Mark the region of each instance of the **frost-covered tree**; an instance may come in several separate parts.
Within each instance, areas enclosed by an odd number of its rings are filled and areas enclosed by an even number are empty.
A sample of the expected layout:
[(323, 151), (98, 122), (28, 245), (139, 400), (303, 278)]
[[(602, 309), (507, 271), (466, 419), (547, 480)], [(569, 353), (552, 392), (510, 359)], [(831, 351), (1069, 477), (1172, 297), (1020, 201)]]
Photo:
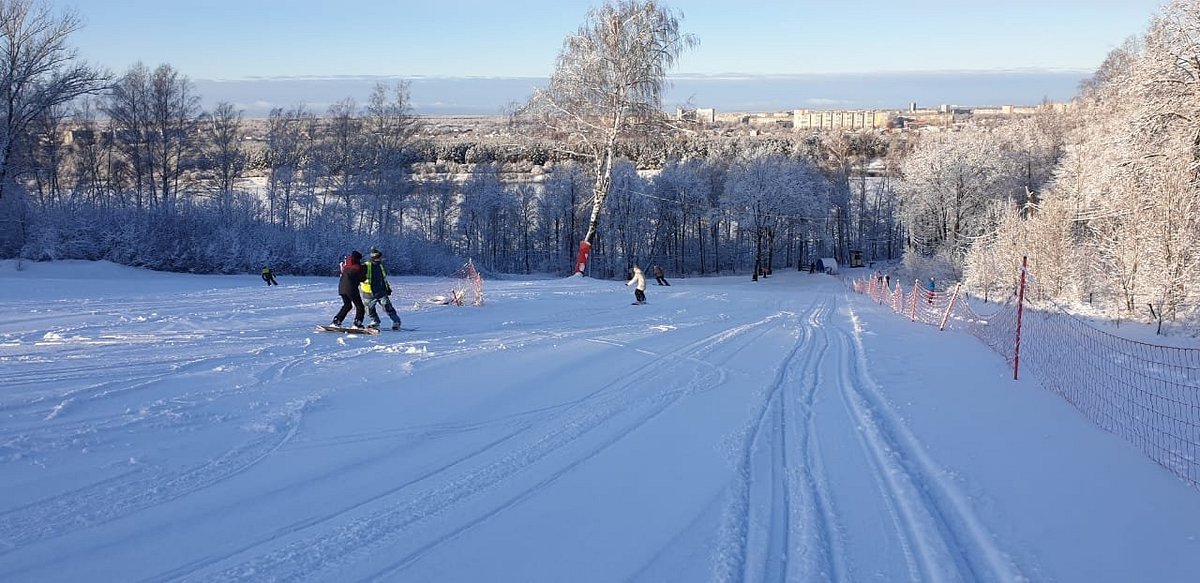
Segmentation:
[(805, 162), (787, 159), (777, 155), (764, 155), (745, 160), (731, 168), (725, 183), (723, 205), (732, 211), (738, 223), (738, 229), (753, 237), (754, 279), (758, 279), (759, 274), (773, 270), (773, 253), (777, 236), (788, 223), (825, 218), (828, 207), (829, 182), (813, 166)]
[(479, 164), (473, 170), (463, 188), (457, 228), (467, 256), (477, 258), (489, 267), (495, 266), (501, 258), (509, 231), (505, 228), (504, 221), (511, 204), (511, 199), (506, 192), (499, 176), (499, 167), (494, 164)]
[(80, 20), (74, 12), (54, 13), (47, 4), (39, 0), (0, 0), (0, 85), (0, 199), (11, 186), (11, 181), (20, 176), (22, 170), (13, 155), (19, 150), (21, 140), (30, 134), (31, 125), (48, 110), (60, 107), (81, 96), (99, 92), (108, 81), (108, 74), (79, 60), (76, 51), (68, 45), (69, 36), (81, 28)]
[[(830, 184), (830, 200), (832, 215), (828, 222), (828, 235), (834, 242), (834, 256), (841, 261), (846, 261), (851, 247), (862, 250), (865, 246), (866, 228), (872, 220), (868, 219), (868, 182), (866, 174), (866, 164), (881, 155), (884, 144), (877, 135), (869, 132), (856, 132), (838, 131), (812, 136), (804, 141), (805, 155), (819, 164)], [(785, 151), (777, 146), (781, 154)]]
[(113, 161), (113, 153), (111, 140), (103, 139), (103, 131), (97, 118), (95, 98), (82, 98), (74, 111), (72, 123), (77, 129), (72, 147), (72, 156), (69, 161), (73, 192), (87, 202), (99, 206), (105, 206), (115, 203), (111, 190), (112, 173), (110, 167)]
[(683, 272), (688, 269), (684, 259), (693, 254), (698, 264), (697, 269), (702, 270), (707, 249), (705, 245), (709, 224), (716, 215), (712, 206), (712, 182), (706, 179), (707, 170), (702, 159), (693, 158), (681, 161), (677, 160), (668, 161), (659, 174), (654, 178), (652, 187), (656, 197), (660, 201), (657, 219), (656, 239), (663, 241), (654, 247), (663, 250), (665, 255), (674, 259), (674, 271)]
[(274, 108), (269, 115), (267, 129), (265, 155), (268, 173), (267, 194), (272, 220), (286, 228), (292, 224), (293, 205), (300, 189), (302, 168), (312, 149), (315, 117), (301, 105), (291, 109)]
[(247, 165), (247, 154), (241, 147), (242, 112), (235, 109), (232, 103), (222, 102), (216, 105), (212, 112), (203, 115), (200, 122), (201, 140), (204, 151), (204, 158), (212, 175), (211, 184), (214, 198), (221, 213), (226, 215), (232, 211), (235, 182), (242, 177)]
[(416, 201), (413, 206), (415, 222), (425, 239), (439, 245), (450, 246), (457, 211), (458, 187), (453, 178), (445, 175), (425, 178), (417, 184), (415, 192)]
[[(606, 211), (605, 218), (611, 226), (611, 231), (604, 249), (610, 260), (606, 267), (622, 277), (634, 261), (639, 262), (645, 267), (651, 253), (650, 241), (651, 222), (647, 219), (652, 216), (654, 205), (646, 195), (649, 189), (647, 183), (637, 172), (633, 164), (627, 160), (620, 160), (613, 169), (613, 180), (610, 203)], [(624, 258), (623, 264), (617, 258)]]
[(108, 118), (115, 149), (129, 169), (129, 183), (124, 186), (132, 189), (134, 206), (139, 209), (156, 206), (157, 200), (150, 195), (153, 183), (151, 168), (153, 158), (149, 144), (153, 115), (151, 110), (150, 81), (151, 71), (142, 63), (137, 63), (116, 81), (101, 109)]
[(590, 189), (586, 171), (581, 165), (571, 162), (563, 162), (554, 165), (548, 177), (543, 184), (543, 194), (540, 199), (541, 237), (546, 248), (552, 250), (560, 265), (565, 264), (573, 259), (574, 247), (583, 235), (584, 220), (581, 215), (582, 205), (586, 202)]
[(972, 241), (995, 227), (985, 221), (987, 208), (995, 201), (1009, 199), (1014, 191), (1014, 157), (995, 137), (983, 132), (971, 131), (951, 134), (925, 134), (903, 163), (901, 169), (902, 176), (897, 187), (902, 203), (901, 214), (916, 250), (929, 256), (945, 252), (955, 257), (963, 257)]
[(593, 184), (590, 219), (583, 240), (591, 244), (596, 237), (601, 214), (611, 189), (618, 142), (636, 133), (666, 127), (661, 98), (667, 84), (666, 74), (683, 52), (696, 44), (695, 36), (681, 32), (677, 15), (665, 5), (654, 0), (611, 0), (589, 12), (587, 22), (575, 33), (566, 37), (547, 88), (536, 91), (520, 112), (558, 138), (566, 149), (592, 163)]
[(366, 191), (373, 230), (384, 237), (402, 231), (405, 199), (411, 189), (410, 178), (413, 155), (411, 147), (419, 126), (418, 118), (412, 114), (408, 83), (399, 83), (392, 87), (381, 84), (376, 85), (367, 106), (364, 122), (365, 144)]
[(1138, 64), (1133, 70), (1138, 105), (1133, 120), (1131, 140), (1135, 157), (1130, 160), (1143, 192), (1152, 192), (1154, 200), (1146, 209), (1153, 230), (1140, 232), (1148, 235), (1153, 279), (1147, 282), (1148, 297), (1143, 300), (1160, 319), (1165, 312), (1173, 313), (1196, 290), (1197, 269), (1200, 265), (1200, 4), (1193, 0), (1175, 0), (1151, 23)]
[(68, 149), (65, 138), (67, 120), (69, 113), (65, 106), (61, 105), (44, 109), (30, 126), (30, 140), (24, 140), (26, 148), (19, 158), (27, 161), (29, 182), (32, 182), (32, 190), (40, 206), (60, 205), (65, 202), (66, 193), (63, 181)]
[[(1109, 310), (1174, 318), (1181, 307), (1189, 306), (1200, 291), (1200, 222), (1200, 60), (1200, 5), (1193, 0), (1176, 0), (1152, 21), (1144, 37), (1132, 39), (1110, 53), (1093, 77), (1083, 84), (1073, 117), (1078, 122), (1061, 132), (1064, 144), (1050, 183), (1039, 194), (1039, 203), (1024, 221), (1002, 223), (995, 238), (1022, 241), (1042, 292), (1056, 299), (1096, 300)], [(967, 280), (979, 280), (978, 261), (972, 261)], [(977, 244), (972, 256), (988, 252)]]
[(361, 205), (356, 205), (356, 199), (362, 192), (365, 164), (364, 153), (365, 147), (362, 129), (363, 121), (358, 115), (356, 102), (350, 97), (331, 105), (322, 121), (320, 139), (313, 152), (314, 171), (308, 174), (319, 180), (319, 189), (324, 201), (323, 207), (330, 210), (330, 200), (340, 201), (342, 208), (332, 209), (343, 218), (345, 231), (352, 232), (365, 221)]
[(114, 140), (132, 169), (138, 207), (142, 209), (143, 195), (150, 208), (170, 211), (176, 202), (189, 158), (198, 158), (197, 139), (199, 99), (190, 80), (168, 64), (162, 64), (151, 72), (144, 64), (136, 63), (114, 86), (105, 109), (110, 118)]

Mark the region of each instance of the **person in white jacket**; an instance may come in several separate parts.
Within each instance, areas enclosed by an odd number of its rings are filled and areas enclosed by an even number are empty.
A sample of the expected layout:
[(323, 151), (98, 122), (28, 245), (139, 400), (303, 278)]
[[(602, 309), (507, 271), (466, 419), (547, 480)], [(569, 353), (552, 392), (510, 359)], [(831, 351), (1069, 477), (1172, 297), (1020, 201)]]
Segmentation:
[(633, 267), (633, 276), (631, 280), (627, 282), (626, 286), (635, 285), (635, 299), (637, 304), (643, 304), (646, 302), (645, 289), (646, 284), (643, 272), (639, 266), (636, 263)]

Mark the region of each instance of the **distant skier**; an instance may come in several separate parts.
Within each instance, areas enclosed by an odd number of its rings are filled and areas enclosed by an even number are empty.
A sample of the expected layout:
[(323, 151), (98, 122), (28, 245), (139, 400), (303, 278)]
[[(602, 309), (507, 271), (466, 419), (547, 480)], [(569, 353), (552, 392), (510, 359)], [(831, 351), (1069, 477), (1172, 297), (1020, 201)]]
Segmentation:
[(664, 277), (664, 273), (660, 265), (654, 264), (653, 271), (655, 275), (657, 285), (663, 285), (670, 286), (669, 282), (666, 281)]
[(370, 261), (365, 268), (365, 278), (359, 287), (363, 294), (363, 298), (367, 299), (367, 312), (371, 320), (369, 327), (374, 328), (379, 328), (381, 320), (377, 310), (377, 305), (382, 305), (393, 323), (392, 330), (399, 330), (401, 326), (401, 320), (390, 299), (392, 289), (387, 280), (386, 272), (382, 264), (382, 252), (373, 246), (370, 253)]
[(635, 304), (646, 304), (645, 288), (646, 284), (643, 272), (639, 266), (636, 263), (633, 267), (633, 275), (631, 280), (626, 285), (635, 285)]
[(268, 286), (274, 285), (278, 285), (276, 280), (270, 267), (263, 267), (261, 275), (262, 279), (266, 282)]
[(936, 286), (934, 278), (931, 276), (928, 280), (926, 285), (927, 295), (927, 303), (933, 303), (934, 298), (936, 290)]
[(359, 284), (363, 282), (365, 277), (365, 272), (361, 263), (363, 254), (354, 249), (340, 266), (340, 277), (338, 291), (343, 303), (341, 308), (332, 321), (332, 325), (341, 327), (344, 319), (353, 305), (355, 311), (353, 328), (362, 328), (365, 309), (358, 291)]

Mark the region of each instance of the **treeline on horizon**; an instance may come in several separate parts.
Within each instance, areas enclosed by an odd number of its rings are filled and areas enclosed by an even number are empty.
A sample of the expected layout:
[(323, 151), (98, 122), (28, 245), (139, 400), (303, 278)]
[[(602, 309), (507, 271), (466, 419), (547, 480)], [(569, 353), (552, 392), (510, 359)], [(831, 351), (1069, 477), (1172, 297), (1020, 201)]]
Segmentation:
[[(327, 274), (343, 254), (373, 245), (387, 248), (394, 273), (452, 274), (468, 257), (488, 273), (569, 272), (589, 203), (587, 160), (549, 140), (512, 134), (504, 139), (433, 140), (422, 135), (421, 119), (409, 113), (407, 85), (377, 86), (369, 103), (360, 106), (348, 98), (319, 115), (301, 106), (271, 111), (262, 144), (248, 142), (241, 113), (225, 102), (203, 112), (189, 78), (165, 63), (152, 70), (138, 63), (114, 82), (109, 92), (46, 111), (32, 126), (19, 156), (10, 159), (22, 187), (0, 201), (0, 208), (17, 227), (0, 236), (0, 255), (30, 259), (104, 259), (152, 269), (201, 273), (255, 272), (267, 264), (281, 274)], [(850, 248), (868, 247), (868, 259), (899, 257), (902, 243), (891, 200), (859, 174), (860, 196), (851, 200), (851, 174), (884, 153), (891, 144), (875, 134), (824, 136), (715, 136), (693, 131), (677, 136), (639, 136), (617, 144), (623, 175), (603, 216), (604, 233), (594, 246), (592, 276), (623, 277), (634, 260), (658, 262), (679, 274), (737, 273), (753, 269), (758, 234), (771, 235), (768, 268), (799, 267), (825, 255), (847, 258)], [(796, 166), (812, 184), (778, 185), (755, 195), (772, 199), (749, 210), (726, 182), (768, 162), (780, 176), (763, 180), (788, 180)], [(814, 207), (811, 200), (784, 200), (807, 189), (835, 203), (834, 208)], [(265, 186), (247, 188), (247, 176), (260, 175)], [(659, 176), (644, 176), (633, 170), (654, 170)], [(679, 178), (681, 167), (697, 175)]]

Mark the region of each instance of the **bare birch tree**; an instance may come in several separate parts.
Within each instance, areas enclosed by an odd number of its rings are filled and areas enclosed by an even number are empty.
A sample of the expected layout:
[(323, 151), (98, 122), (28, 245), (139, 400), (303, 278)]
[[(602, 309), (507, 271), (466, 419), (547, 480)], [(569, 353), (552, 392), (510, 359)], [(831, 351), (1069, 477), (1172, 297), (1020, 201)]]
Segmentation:
[(587, 22), (575, 33), (566, 38), (547, 88), (535, 92), (519, 113), (536, 121), (564, 144), (564, 148), (593, 163), (593, 186), (591, 214), (583, 241), (590, 247), (596, 236), (602, 210), (612, 186), (612, 173), (618, 141), (652, 127), (663, 128), (662, 95), (667, 85), (666, 74), (684, 51), (698, 44), (695, 36), (679, 32), (679, 17), (668, 7), (654, 0), (611, 0), (589, 12)]
[(420, 126), (419, 119), (411, 113), (411, 103), (408, 83), (399, 83), (390, 88), (383, 84), (376, 84), (367, 106), (363, 129), (365, 133), (366, 180), (368, 184), (369, 205), (372, 217), (373, 229), (378, 233), (385, 236), (401, 232), (404, 224), (405, 199), (411, 189), (410, 175), (413, 158), (411, 147)]
[(201, 128), (207, 159), (213, 175), (214, 195), (223, 214), (228, 212), (232, 206), (235, 183), (242, 175), (247, 166), (248, 156), (241, 148), (240, 144), (243, 113), (228, 102), (222, 102), (217, 104), (213, 111), (202, 116)]
[(267, 192), (272, 220), (285, 227), (292, 227), (292, 209), (301, 181), (302, 168), (312, 149), (315, 120), (315, 115), (300, 105), (288, 110), (277, 108), (272, 110), (268, 119), (265, 154), (268, 173)]
[(110, 118), (115, 141), (132, 168), (139, 208), (143, 192), (148, 194), (150, 207), (170, 211), (179, 193), (187, 158), (194, 157), (200, 106), (191, 81), (168, 64), (159, 65), (152, 73), (143, 63), (137, 63), (115, 83), (104, 110)]
[(20, 140), (28, 135), (31, 124), (49, 109), (63, 105), (80, 96), (100, 91), (107, 81), (108, 74), (78, 61), (76, 51), (67, 45), (68, 37), (81, 28), (80, 20), (73, 11), (54, 15), (48, 6), (37, 0), (0, 0), (0, 198), (8, 185), (20, 171), (12, 162)]

